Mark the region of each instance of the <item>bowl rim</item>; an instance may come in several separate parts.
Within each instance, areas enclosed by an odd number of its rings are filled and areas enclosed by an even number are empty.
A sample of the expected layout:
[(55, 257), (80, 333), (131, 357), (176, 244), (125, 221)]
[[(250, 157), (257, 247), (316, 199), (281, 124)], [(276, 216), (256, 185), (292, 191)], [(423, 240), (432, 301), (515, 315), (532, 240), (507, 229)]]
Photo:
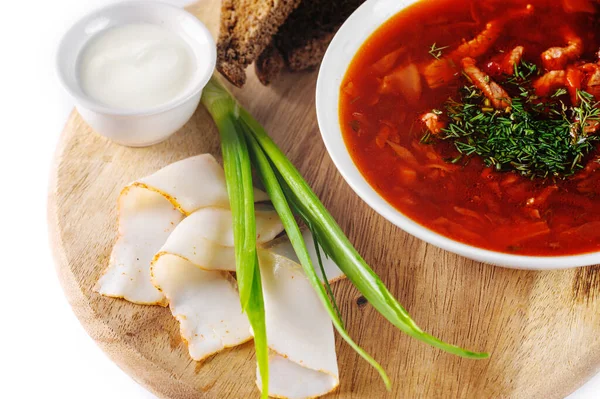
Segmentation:
[[(210, 79), (215, 69), (217, 56), (214, 38), (204, 23), (184, 9), (165, 2), (153, 0), (127, 0), (106, 5), (89, 12), (77, 19), (63, 34), (56, 49), (55, 58), (55, 70), (61, 85), (75, 101), (77, 105), (98, 113), (113, 116), (146, 116), (160, 114), (176, 108), (188, 102), (202, 91)], [(177, 14), (178, 23), (181, 24), (183, 20), (198, 27), (209, 44), (206, 48), (209, 52), (205, 55), (208, 60), (206, 71), (198, 72), (200, 77), (195, 80), (184, 92), (167, 103), (151, 107), (138, 109), (124, 109), (103, 104), (84, 94), (83, 95), (73, 88), (66, 77), (65, 72), (61, 65), (62, 55), (66, 51), (68, 39), (75, 34), (79, 28), (96, 18), (114, 13), (122, 9), (131, 7), (145, 9), (152, 7), (159, 9), (167, 9)], [(182, 38), (191, 49), (193, 53), (197, 55), (197, 50), (188, 39)]]
[[(571, 255), (541, 256), (515, 255), (481, 248), (460, 242), (429, 229), (408, 217), (389, 203), (371, 186), (358, 169), (351, 156), (344, 140), (340, 124), (339, 107), (341, 84), (351, 62), (359, 50), (372, 34), (393, 16), (412, 5), (423, 0), (367, 0), (349, 17), (335, 35), (326, 52), (319, 70), (316, 88), (316, 110), (319, 129), (327, 151), (338, 171), (356, 194), (371, 208), (390, 222), (406, 232), (432, 245), (470, 259), (502, 267), (531, 270), (544, 270), (563, 269), (593, 265), (600, 262), (600, 252), (595, 252)], [(368, 26), (361, 35), (360, 26)], [(350, 61), (342, 61), (350, 53)]]

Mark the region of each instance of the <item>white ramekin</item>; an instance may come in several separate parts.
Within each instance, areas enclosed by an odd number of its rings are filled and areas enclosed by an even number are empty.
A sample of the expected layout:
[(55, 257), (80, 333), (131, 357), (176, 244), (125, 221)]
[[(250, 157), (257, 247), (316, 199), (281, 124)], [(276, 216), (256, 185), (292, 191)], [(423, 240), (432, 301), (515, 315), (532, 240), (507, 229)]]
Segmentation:
[(560, 269), (591, 265), (600, 263), (600, 252), (569, 256), (546, 257), (513, 255), (483, 249), (461, 243), (439, 234), (415, 222), (400, 212), (383, 199), (369, 184), (359, 171), (350, 156), (342, 136), (339, 115), (340, 86), (350, 63), (361, 46), (372, 33), (391, 17), (419, 0), (367, 0), (344, 24), (338, 32), (329, 47), (320, 68), (317, 84), (316, 95), (317, 116), (321, 134), (329, 154), (340, 173), (351, 187), (368, 205), (385, 218), (405, 231), (433, 245), (471, 259), (500, 266), (523, 269), (539, 270)]
[[(69, 29), (60, 42), (57, 54), (57, 70), (60, 82), (74, 99), (77, 110), (94, 131), (120, 144), (137, 147), (151, 145), (163, 141), (183, 126), (193, 114), (199, 103), (202, 91), (214, 71), (216, 60), (216, 46), (208, 29), (195, 17), (184, 10), (164, 3), (149, 1), (134, 1), (114, 4), (88, 14)], [(162, 26), (176, 33), (188, 44), (194, 55), (197, 68), (190, 84), (181, 95), (168, 103), (157, 107), (132, 111), (109, 107), (99, 103), (83, 92), (78, 81), (77, 70), (78, 57), (88, 41), (102, 31), (130, 23), (148, 23)]]

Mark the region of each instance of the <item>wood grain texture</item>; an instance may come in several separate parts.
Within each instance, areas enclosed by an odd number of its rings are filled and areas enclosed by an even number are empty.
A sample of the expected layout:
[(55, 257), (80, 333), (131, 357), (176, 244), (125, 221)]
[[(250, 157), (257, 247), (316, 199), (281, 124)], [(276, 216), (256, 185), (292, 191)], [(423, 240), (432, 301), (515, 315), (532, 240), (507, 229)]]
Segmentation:
[[(316, 123), (314, 96), (316, 72), (285, 76), (269, 88), (260, 86), (250, 67), (246, 88), (234, 91), (239, 100), (258, 118), (310, 183), (361, 253), (423, 328), (445, 340), (475, 350), (490, 351), (490, 360), (478, 361), (462, 359), (431, 348), (401, 333), (389, 324), (345, 281), (333, 286), (351, 335), (385, 367), (394, 381), (393, 393), (386, 392), (376, 373), (341, 340), (336, 339), (342, 386), (331, 398), (563, 398), (600, 369), (600, 271), (599, 267), (553, 272), (514, 271), (477, 263), (431, 246), (399, 230), (366, 206), (343, 181), (326, 153)], [(177, 399), (200, 398), (258, 398), (254, 382), (253, 348), (251, 343), (222, 352), (199, 364), (191, 360), (168, 309), (135, 305), (122, 300), (105, 298), (92, 291), (106, 265), (116, 237), (116, 201), (121, 187), (174, 161), (208, 151), (220, 158), (218, 134), (206, 111), (200, 107), (190, 122), (168, 141), (150, 148), (134, 149), (118, 146), (93, 133), (75, 111), (69, 119), (57, 149), (49, 193), (49, 224), (57, 271), (72, 308), (90, 335), (124, 371), (161, 398)], [(216, 31), (219, 0), (205, 0), (190, 9)]]

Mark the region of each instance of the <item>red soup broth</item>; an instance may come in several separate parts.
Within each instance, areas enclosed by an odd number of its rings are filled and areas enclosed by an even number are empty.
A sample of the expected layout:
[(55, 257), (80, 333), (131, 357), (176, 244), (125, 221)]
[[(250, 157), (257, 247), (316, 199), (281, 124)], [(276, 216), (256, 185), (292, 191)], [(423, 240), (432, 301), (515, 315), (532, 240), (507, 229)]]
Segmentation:
[[(595, 152), (590, 155), (583, 169), (564, 179), (532, 179), (513, 172), (498, 172), (487, 166), (476, 155), (459, 165), (447, 161), (458, 154), (450, 141), (437, 141), (432, 144), (421, 144), (424, 128), (421, 116), (433, 109), (441, 109), (448, 98), (456, 95), (462, 81), (457, 81), (440, 88), (431, 89), (423, 82), (419, 101), (410, 101), (403, 93), (382, 92), (381, 85), (386, 74), (409, 63), (421, 67), (435, 60), (430, 52), (433, 44), (448, 51), (473, 38), (485, 28), (487, 22), (530, 4), (534, 5), (534, 14), (529, 17), (517, 18), (504, 26), (502, 35), (486, 53), (476, 58), (482, 66), (499, 54), (520, 45), (526, 48), (525, 59), (540, 66), (540, 54), (550, 47), (565, 46), (560, 33), (564, 26), (570, 27), (584, 40), (585, 52), (581, 58), (593, 60), (600, 47), (599, 19), (597, 12), (567, 12), (562, 1), (430, 0), (420, 2), (397, 14), (376, 31), (360, 49), (351, 64), (341, 85), (340, 118), (345, 142), (353, 160), (365, 178), (380, 195), (401, 212), (422, 225), (449, 238), (481, 248), (520, 255), (554, 256), (586, 253), (600, 250), (600, 173)], [(563, 0), (575, 6), (598, 7), (592, 0)]]

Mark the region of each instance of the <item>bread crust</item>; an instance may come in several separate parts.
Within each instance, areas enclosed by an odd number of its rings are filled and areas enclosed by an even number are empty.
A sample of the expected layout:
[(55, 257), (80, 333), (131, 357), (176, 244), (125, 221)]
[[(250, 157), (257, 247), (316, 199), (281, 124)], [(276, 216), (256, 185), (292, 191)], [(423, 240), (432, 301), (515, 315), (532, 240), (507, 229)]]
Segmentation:
[(279, 76), (281, 72), (285, 67), (285, 61), (280, 51), (271, 43), (259, 56), (255, 63), (255, 69), (257, 77), (262, 84), (266, 86), (270, 84), (273, 80)]

